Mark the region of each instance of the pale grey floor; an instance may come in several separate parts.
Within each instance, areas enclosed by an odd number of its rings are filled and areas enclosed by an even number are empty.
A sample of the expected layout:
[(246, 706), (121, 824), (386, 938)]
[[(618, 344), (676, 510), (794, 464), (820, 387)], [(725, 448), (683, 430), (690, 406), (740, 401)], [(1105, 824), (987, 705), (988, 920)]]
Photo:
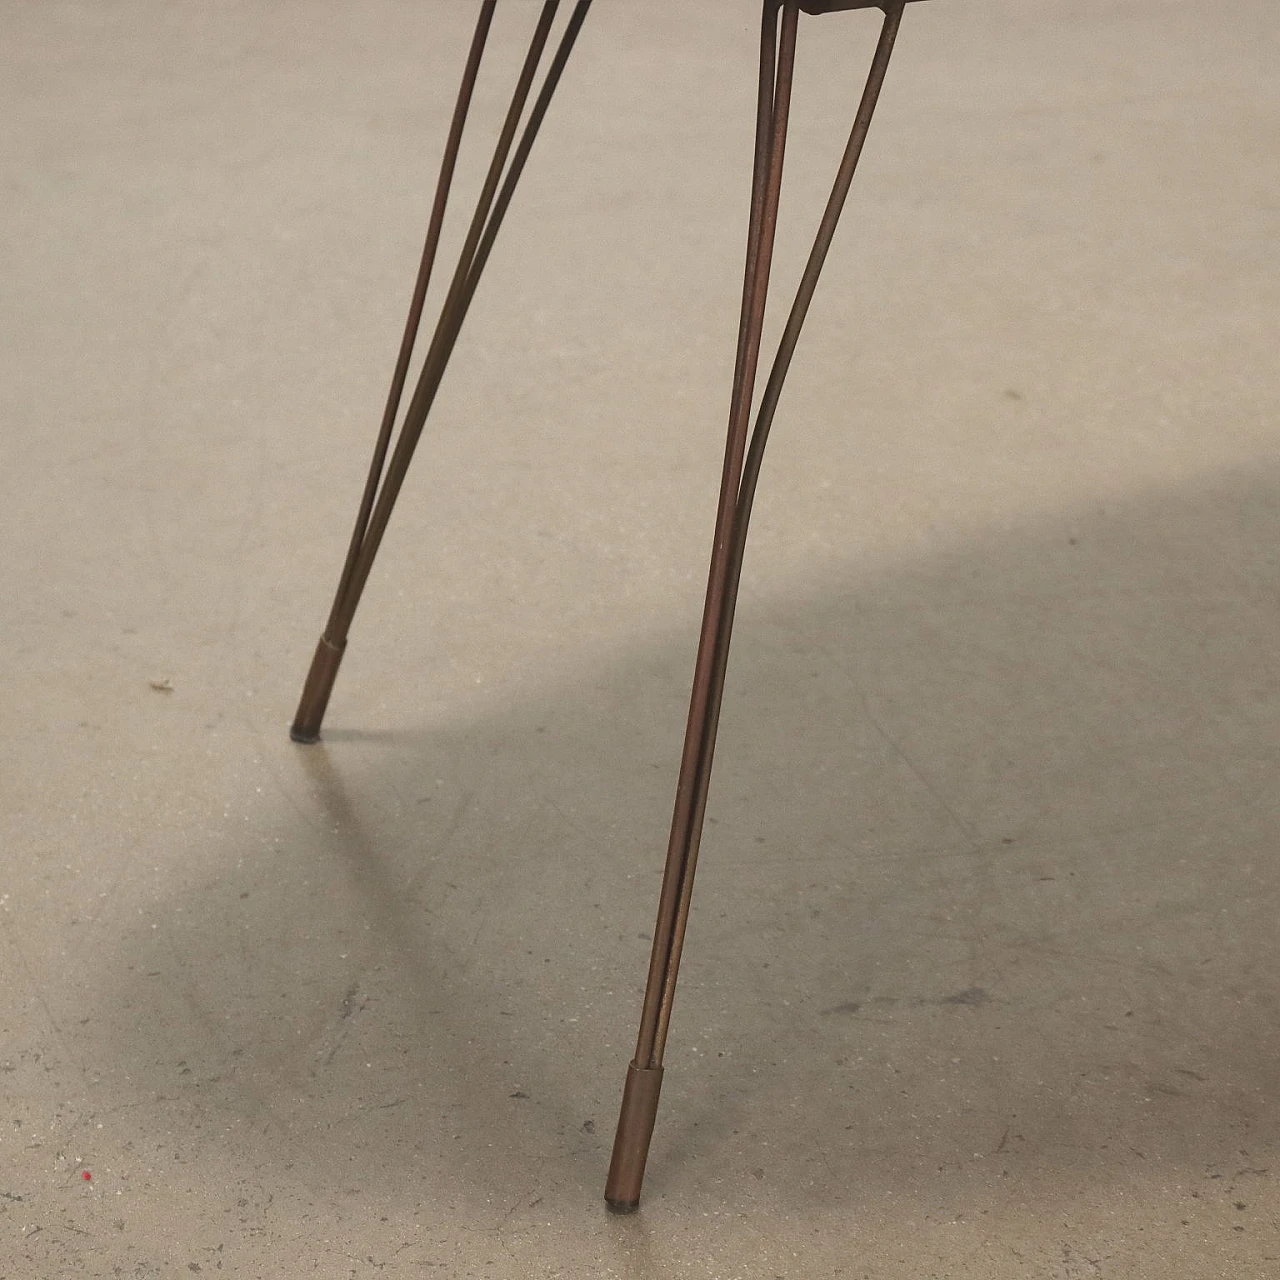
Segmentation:
[[(755, 4), (599, 1), (496, 252), (358, 622), (321, 748), (292, 747), (284, 731), (338, 568), (399, 327), (472, 6), (461, 1), (8, 3), (1, 5), (0, 591), (3, 604), (0, 938), (0, 1277), (332, 1277), (1251, 1280), (1280, 1275), (1280, 792), (1280, 377), (1280, 17), (1272, 0), (943, 0), (912, 7), (859, 181), (784, 401), (763, 483), (646, 1207), (634, 1219), (609, 1218), (598, 1199), (643, 976), (693, 651), (731, 365), (749, 165)], [(864, 14), (805, 20), (776, 281), (784, 298), (844, 137), (876, 21)], [(504, 3), (477, 119), (489, 132), (535, 7)]]

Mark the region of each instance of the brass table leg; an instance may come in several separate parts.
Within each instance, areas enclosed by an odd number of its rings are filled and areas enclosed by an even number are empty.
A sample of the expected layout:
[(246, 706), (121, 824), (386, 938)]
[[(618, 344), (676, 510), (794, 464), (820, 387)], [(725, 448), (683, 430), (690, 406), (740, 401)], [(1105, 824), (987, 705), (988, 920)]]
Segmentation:
[(447, 139), (424, 248), (402, 342), (359, 510), (327, 623), (314, 656), (291, 729), (294, 742), (316, 743), (347, 640), (348, 632), (394, 506), (485, 265), (535, 139), (592, 0), (577, 0), (517, 144), (516, 134), (560, 1), (545, 0), (536, 26), (454, 274), (394, 448), (391, 441), (433, 267), (467, 113), (497, 0), (483, 0)]
[[(748, 435), (776, 227), (800, 3), (796, 0), (764, 0), (754, 170), (743, 299), (722, 483), (694, 681), (650, 965), (635, 1055), (629, 1067), (605, 1194), (609, 1208), (625, 1213), (638, 1207), (659, 1097), (662, 1067), (703, 822), (748, 523), (764, 449), (786, 374), (866, 138), (900, 23), (905, 0), (884, 0), (885, 19), (860, 106), (758, 409), (749, 445)], [(803, 7), (820, 13), (835, 6), (815, 3)]]

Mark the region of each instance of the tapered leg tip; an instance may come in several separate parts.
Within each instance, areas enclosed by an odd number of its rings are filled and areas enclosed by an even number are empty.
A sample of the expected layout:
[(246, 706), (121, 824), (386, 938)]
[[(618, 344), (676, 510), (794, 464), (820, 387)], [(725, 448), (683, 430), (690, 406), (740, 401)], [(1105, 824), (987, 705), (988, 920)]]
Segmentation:
[(322, 636), (317, 646), (290, 732), (291, 739), (296, 743), (309, 745), (317, 742), (332, 688), (345, 650), (345, 640), (336, 644)]
[(606, 1203), (612, 1212), (622, 1214), (633, 1213), (639, 1206), (648, 1153), (657, 1113), (663, 1070), (661, 1066), (639, 1068), (633, 1061), (628, 1068), (622, 1103), (609, 1171), (604, 1190)]

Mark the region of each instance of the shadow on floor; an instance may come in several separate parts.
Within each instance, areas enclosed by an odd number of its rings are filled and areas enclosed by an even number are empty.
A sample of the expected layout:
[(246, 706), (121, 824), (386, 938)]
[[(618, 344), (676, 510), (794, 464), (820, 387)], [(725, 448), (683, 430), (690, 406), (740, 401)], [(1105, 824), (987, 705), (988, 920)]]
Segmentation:
[[(651, 1163), (650, 1199), (697, 1196), (708, 1208), (849, 1208), (892, 1185), (931, 1212), (977, 1212), (999, 1194), (1050, 1195), (1053, 1178), (1206, 1180), (1206, 1194), (1235, 1195), (1275, 1142), (1280, 805), (1275, 794), (1280, 697), (1274, 645), (1280, 624), (1280, 468), (1257, 468), (1187, 492), (1157, 492), (1052, 517), (877, 576), (834, 577), (819, 595), (747, 604), (740, 619), (662, 1114)], [(284, 741), (292, 681), (280, 684), (278, 768), (289, 780), (237, 834), (216, 833), (192, 855), (206, 880), (183, 901), (166, 902), (127, 938), (120, 970), (103, 976), (104, 1025), (81, 1032), (84, 1052), (120, 1065), (141, 1105), (225, 1130), (255, 1170), (285, 1165), (324, 1196), (396, 1194), (409, 1183), (534, 1214), (540, 1199), (598, 1196), (644, 972), (694, 644), (682, 633), (469, 726), (382, 735), (338, 689), (324, 745), (300, 750)]]

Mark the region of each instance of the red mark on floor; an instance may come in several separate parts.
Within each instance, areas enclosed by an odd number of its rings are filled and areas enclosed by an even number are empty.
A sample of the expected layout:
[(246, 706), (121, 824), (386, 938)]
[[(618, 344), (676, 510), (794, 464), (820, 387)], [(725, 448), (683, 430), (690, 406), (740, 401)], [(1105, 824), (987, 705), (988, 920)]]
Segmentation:
[(81, 1175), (84, 1181), (90, 1181), (92, 1177), (90, 1170), (83, 1170)]

